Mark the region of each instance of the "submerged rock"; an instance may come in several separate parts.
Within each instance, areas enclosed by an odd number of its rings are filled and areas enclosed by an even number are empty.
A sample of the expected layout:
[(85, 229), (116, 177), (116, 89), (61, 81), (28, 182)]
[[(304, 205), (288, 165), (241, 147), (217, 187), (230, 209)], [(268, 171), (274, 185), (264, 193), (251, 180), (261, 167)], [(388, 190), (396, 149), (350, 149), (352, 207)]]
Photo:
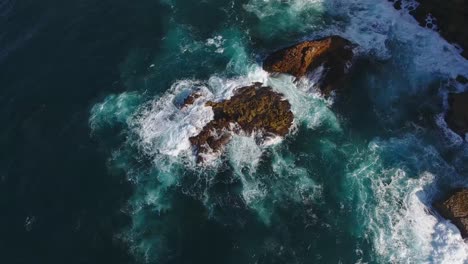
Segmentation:
[(468, 133), (468, 92), (461, 93), (453, 93), (449, 94), (448, 103), (449, 101), (449, 109), (445, 117), (445, 119), (450, 129), (451, 129), (455, 132), (460, 135), (464, 138), (466, 133)]
[(219, 102), (207, 102), (206, 105), (212, 107), (214, 114), (214, 119), (208, 123), (198, 135), (190, 138), (190, 142), (196, 149), (199, 161), (203, 161), (203, 154), (207, 154), (213, 152), (219, 152), (230, 140), (233, 133), (239, 133), (243, 132), (249, 134), (256, 132), (261, 132), (263, 138), (271, 136), (283, 136), (287, 134), (293, 122), (293, 115), (290, 110), (291, 106), (289, 102), (283, 99), (282, 94), (276, 93), (269, 87), (262, 87), (262, 83), (256, 83), (250, 86), (239, 88), (234, 95), (230, 99)]
[[(468, 16), (468, 1), (464, 0), (418, 0), (419, 5), (415, 8), (410, 8), (410, 14), (418, 21), (421, 26), (433, 29), (439, 32), (447, 41), (459, 44), (464, 50), (462, 54), (465, 58), (468, 58), (468, 32), (466, 29), (466, 20)], [(389, 0), (393, 2), (396, 9), (401, 9), (402, 1), (400, 0)]]
[(461, 233), (463, 238), (468, 237), (468, 189), (463, 189), (457, 191), (451, 195), (446, 200), (436, 203), (435, 207), (442, 216), (452, 221), (459, 229)]
[(463, 85), (468, 83), (468, 79), (464, 76), (462, 75), (458, 75), (455, 80), (459, 83)]
[(182, 107), (189, 106), (187, 105), (192, 105), (196, 100), (197, 99), (203, 95), (199, 92), (196, 92), (190, 95), (186, 98), (184, 100), (182, 104)]
[(307, 41), (288, 47), (284, 48), (273, 53), (266, 58), (263, 64), (263, 69), (271, 73), (284, 73), (292, 75), (298, 78), (311, 74), (315, 71), (319, 71), (321, 66), (323, 66), (323, 71), (319, 79), (319, 89), (326, 95), (330, 94), (342, 80), (351, 65), (353, 55), (353, 46), (351, 42), (339, 36), (332, 36), (325, 38), (311, 41)]

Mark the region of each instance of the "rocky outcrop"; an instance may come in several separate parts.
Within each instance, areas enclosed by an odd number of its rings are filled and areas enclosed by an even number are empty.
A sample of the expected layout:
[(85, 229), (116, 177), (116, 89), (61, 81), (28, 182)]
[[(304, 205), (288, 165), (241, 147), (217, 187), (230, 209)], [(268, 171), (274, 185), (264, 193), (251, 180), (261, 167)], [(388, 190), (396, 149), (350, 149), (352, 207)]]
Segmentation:
[(318, 70), (320, 66), (324, 67), (323, 72), (319, 80), (319, 89), (326, 95), (330, 94), (343, 79), (351, 64), (353, 56), (353, 46), (351, 42), (339, 36), (332, 36), (326, 38), (310, 41), (306, 41), (277, 51), (268, 56), (263, 63), (263, 69), (271, 73), (283, 73), (292, 75), (299, 78)]
[(452, 221), (459, 229), (461, 233), (463, 238), (468, 237), (468, 189), (463, 189), (455, 192), (446, 199), (442, 201), (435, 204), (435, 207), (442, 216)]
[[(410, 14), (414, 16), (421, 26), (431, 28), (437, 30), (447, 41), (459, 44), (464, 50), (462, 54), (465, 58), (468, 58), (468, 32), (466, 29), (466, 23), (468, 15), (468, 1), (464, 0), (418, 0), (419, 4), (416, 8), (410, 8)], [(402, 0), (391, 0), (394, 4), (394, 8), (401, 9), (402, 7)]]
[(461, 93), (453, 93), (449, 94), (448, 100), (449, 104), (449, 109), (445, 117), (445, 119), (450, 129), (451, 129), (455, 132), (460, 135), (464, 138), (466, 133), (468, 133), (468, 92)]
[(233, 133), (239, 133), (243, 132), (249, 134), (256, 132), (262, 132), (263, 137), (274, 136), (283, 136), (287, 134), (293, 122), (293, 115), (290, 109), (291, 107), (289, 102), (283, 99), (282, 95), (275, 92), (269, 87), (262, 87), (262, 83), (256, 83), (250, 86), (239, 88), (234, 95), (230, 99), (219, 102), (207, 102), (206, 106), (212, 107), (214, 114), (214, 119), (208, 123), (198, 135), (190, 138), (190, 142), (195, 148), (200, 161), (203, 161), (203, 155), (212, 152), (219, 152), (230, 140)]

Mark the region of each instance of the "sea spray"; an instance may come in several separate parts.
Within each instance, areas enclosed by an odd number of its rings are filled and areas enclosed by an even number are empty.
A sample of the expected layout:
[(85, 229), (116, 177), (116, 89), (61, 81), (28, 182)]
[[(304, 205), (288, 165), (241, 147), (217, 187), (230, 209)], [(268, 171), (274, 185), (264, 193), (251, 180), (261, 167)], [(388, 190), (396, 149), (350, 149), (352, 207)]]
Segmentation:
[[(359, 218), (369, 229), (376, 250), (380, 255), (381, 262), (399, 262), (404, 261), (446, 263), (462, 263), (467, 255), (467, 247), (462, 242), (461, 237), (452, 235), (454, 229), (449, 226), (443, 226), (431, 212), (431, 204), (438, 192), (435, 175), (441, 175), (451, 182), (457, 181), (454, 169), (442, 159), (434, 148), (426, 146), (412, 135), (407, 135), (400, 138), (394, 138), (387, 140), (376, 139), (369, 144), (368, 149), (361, 154), (351, 157), (350, 168), (355, 168), (348, 172), (348, 186), (357, 187), (362, 196), (358, 196), (355, 204)], [(437, 237), (437, 245), (432, 241)], [(359, 164), (353, 164), (356, 160)]]

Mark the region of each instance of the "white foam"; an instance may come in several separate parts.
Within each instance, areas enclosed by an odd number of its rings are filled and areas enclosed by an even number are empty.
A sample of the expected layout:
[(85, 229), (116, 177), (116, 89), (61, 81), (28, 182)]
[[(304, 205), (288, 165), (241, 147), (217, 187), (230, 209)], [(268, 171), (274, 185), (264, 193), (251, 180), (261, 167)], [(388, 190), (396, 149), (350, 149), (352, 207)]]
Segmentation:
[(248, 167), (252, 173), (254, 172), (260, 160), (263, 151), (256, 141), (254, 135), (250, 136), (241, 136), (235, 135), (231, 141), (228, 146), (228, 150), (229, 160), (233, 167), (237, 169), (244, 167)]
[(449, 128), (446, 122), (444, 117), (446, 113), (441, 113), (437, 115), (436, 114), (435, 120), (437, 125), (440, 129), (444, 138), (446, 141), (448, 147), (458, 147), (464, 144), (463, 138), (461, 137)]
[[(267, 17), (274, 16), (280, 13), (282, 14), (286, 13), (291, 15), (290, 21), (295, 21), (294, 17), (299, 13), (304, 12), (304, 10), (308, 10), (325, 11), (323, 6), (325, 1), (321, 0), (308, 0), (304, 1), (286, 0), (288, 1), (280, 0), (272, 0), (268, 1), (260, 0), (252, 0), (247, 4), (243, 6), (247, 11), (255, 13), (258, 17), (262, 19)], [(279, 6), (282, 4), (288, 4), (288, 6), (283, 5)]]
[[(345, 37), (358, 44), (367, 52), (370, 52), (382, 58), (387, 58), (390, 56), (399, 56), (400, 61), (406, 55), (408, 60), (403, 59), (404, 65), (413, 74), (443, 74), (453, 77), (468, 72), (468, 65), (465, 59), (460, 55), (460, 51), (455, 47), (449, 44), (443, 39), (435, 31), (420, 27), (413, 17), (405, 13), (399, 12), (392, 7), (392, 3), (388, 1), (356, 0), (338, 2), (346, 2), (346, 6), (341, 10), (347, 12), (351, 22), (343, 32)], [(402, 43), (395, 48), (390, 48), (388, 41), (396, 41)]]
[[(272, 215), (274, 214), (274, 204), (280, 204), (292, 202), (306, 206), (311, 205), (321, 196), (321, 186), (314, 182), (306, 169), (299, 166), (294, 162), (294, 158), (290, 155), (280, 153), (276, 145), (270, 148), (273, 157), (273, 161), (271, 165), (272, 170), (272, 174), (261, 174), (255, 173), (255, 169), (261, 159), (262, 150), (256, 146), (255, 141), (253, 137), (245, 137), (240, 140), (244, 143), (237, 141), (232, 144), (229, 159), (234, 168), (235, 173), (242, 183), (242, 196), (247, 206), (256, 212), (259, 218), (266, 224), (270, 224)], [(238, 148), (239, 145), (245, 146), (245, 148)]]
[(283, 33), (295, 32), (299, 31), (304, 32), (316, 30), (320, 28), (322, 23), (322, 15), (325, 10), (323, 0), (319, 0), (297, 1), (293, 0), (289, 1), (279, 0), (271, 0), (267, 1), (261, 0), (251, 0), (243, 6), (245, 10), (254, 14), (264, 22), (259, 25), (260, 30), (264, 36), (269, 36), (278, 35)]
[(156, 99), (142, 111), (138, 117), (133, 121), (141, 140), (141, 146), (148, 154), (152, 155), (161, 154), (173, 156), (177, 156), (183, 152), (187, 152), (191, 149), (189, 138), (198, 134), (205, 125), (213, 119), (213, 112), (208, 108), (204, 106), (203, 102), (198, 100), (192, 105), (181, 109), (175, 103), (176, 98), (186, 90), (191, 91), (198, 91), (203, 94), (205, 98), (209, 98), (212, 94), (207, 88), (197, 81), (184, 80), (175, 83), (167, 93), (160, 98)]
[(268, 137), (264, 140), (261, 142), (261, 146), (266, 147), (275, 145), (280, 144), (283, 140), (283, 138), (279, 136), (272, 136)]
[[(359, 212), (367, 223), (376, 251), (381, 257), (383, 262), (398, 263), (464, 263), (468, 256), (468, 246), (464, 243), (459, 231), (446, 221), (432, 214), (431, 206), (435, 196), (439, 191), (434, 183), (435, 177), (434, 173), (445, 173), (444, 177), (451, 177), (450, 169), (438, 155), (436, 150), (428, 146), (424, 146), (412, 136), (399, 139), (392, 139), (388, 141), (376, 140), (369, 145), (369, 151), (360, 167), (349, 175), (361, 185), (360, 194), (366, 194), (366, 181), (370, 180), (372, 193), (370, 197), (364, 196), (361, 201), (363, 204)], [(395, 155), (397, 148), (400, 155), (405, 156), (400, 165), (389, 167), (385, 166), (384, 155)], [(423, 171), (418, 175), (409, 175), (409, 167), (427, 168), (434, 172)], [(407, 152), (409, 147), (412, 152)]]
[(125, 92), (118, 95), (110, 95), (105, 98), (103, 102), (95, 105), (91, 110), (91, 115), (89, 119), (90, 126), (93, 133), (97, 131), (104, 126), (112, 126), (116, 124), (123, 124), (127, 125), (130, 121), (133, 115), (138, 108), (142, 100), (142, 96), (138, 93), (134, 92)]
[(216, 48), (215, 52), (218, 53), (223, 53), (224, 51), (223, 45), (225, 41), (221, 35), (218, 35), (212, 38), (208, 38), (206, 41), (206, 45), (209, 46), (213, 46)]

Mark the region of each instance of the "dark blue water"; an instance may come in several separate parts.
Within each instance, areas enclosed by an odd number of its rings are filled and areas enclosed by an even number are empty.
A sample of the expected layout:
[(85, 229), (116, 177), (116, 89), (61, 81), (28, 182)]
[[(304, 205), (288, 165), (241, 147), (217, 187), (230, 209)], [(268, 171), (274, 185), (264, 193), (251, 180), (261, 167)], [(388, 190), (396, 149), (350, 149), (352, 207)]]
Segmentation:
[[(166, 8), (154, 1), (141, 2), (138, 6), (122, 1), (2, 1), (0, 5), (0, 62), (1, 140), (0, 163), (1, 229), (0, 250), (3, 263), (95, 263), (102, 262), (126, 263), (130, 260), (124, 246), (114, 240), (114, 232), (128, 223), (128, 218), (118, 211), (132, 191), (122, 174), (110, 174), (106, 167), (106, 155), (90, 137), (88, 122), (90, 107), (106, 94), (125, 90), (125, 86), (121, 83), (119, 66), (133, 47), (156, 49), (162, 32), (162, 17)], [(33, 219), (31, 226), (26, 229), (25, 222), (28, 217)]]
[[(467, 73), (468, 65), (456, 49), (430, 30), (421, 28), (405, 11), (395, 11), (387, 1), (354, 0), (234, 1), (143, 0), (136, 3), (121, 0), (41, 1), (0, 0), (0, 210), (0, 263), (419, 263), (465, 263), (468, 250), (455, 227), (432, 212), (432, 203), (448, 189), (467, 185), (468, 151), (461, 138), (448, 131), (441, 117), (447, 92), (467, 88), (449, 84), (451, 77)], [(209, 110), (202, 106), (202, 100), (226, 98), (233, 90), (256, 81), (265, 82), (290, 100), (295, 118), (295, 129), (285, 138), (271, 145), (259, 147), (250, 136), (235, 137), (224, 154), (205, 166), (196, 165), (187, 142), (189, 137), (209, 120)], [(332, 100), (323, 99), (308, 81), (296, 83), (287, 76), (270, 76), (261, 70), (261, 60), (268, 52), (303, 39), (332, 35), (341, 35), (359, 45), (356, 63), (342, 95)], [(199, 103), (182, 112), (174, 102), (198, 88), (205, 94)]]

